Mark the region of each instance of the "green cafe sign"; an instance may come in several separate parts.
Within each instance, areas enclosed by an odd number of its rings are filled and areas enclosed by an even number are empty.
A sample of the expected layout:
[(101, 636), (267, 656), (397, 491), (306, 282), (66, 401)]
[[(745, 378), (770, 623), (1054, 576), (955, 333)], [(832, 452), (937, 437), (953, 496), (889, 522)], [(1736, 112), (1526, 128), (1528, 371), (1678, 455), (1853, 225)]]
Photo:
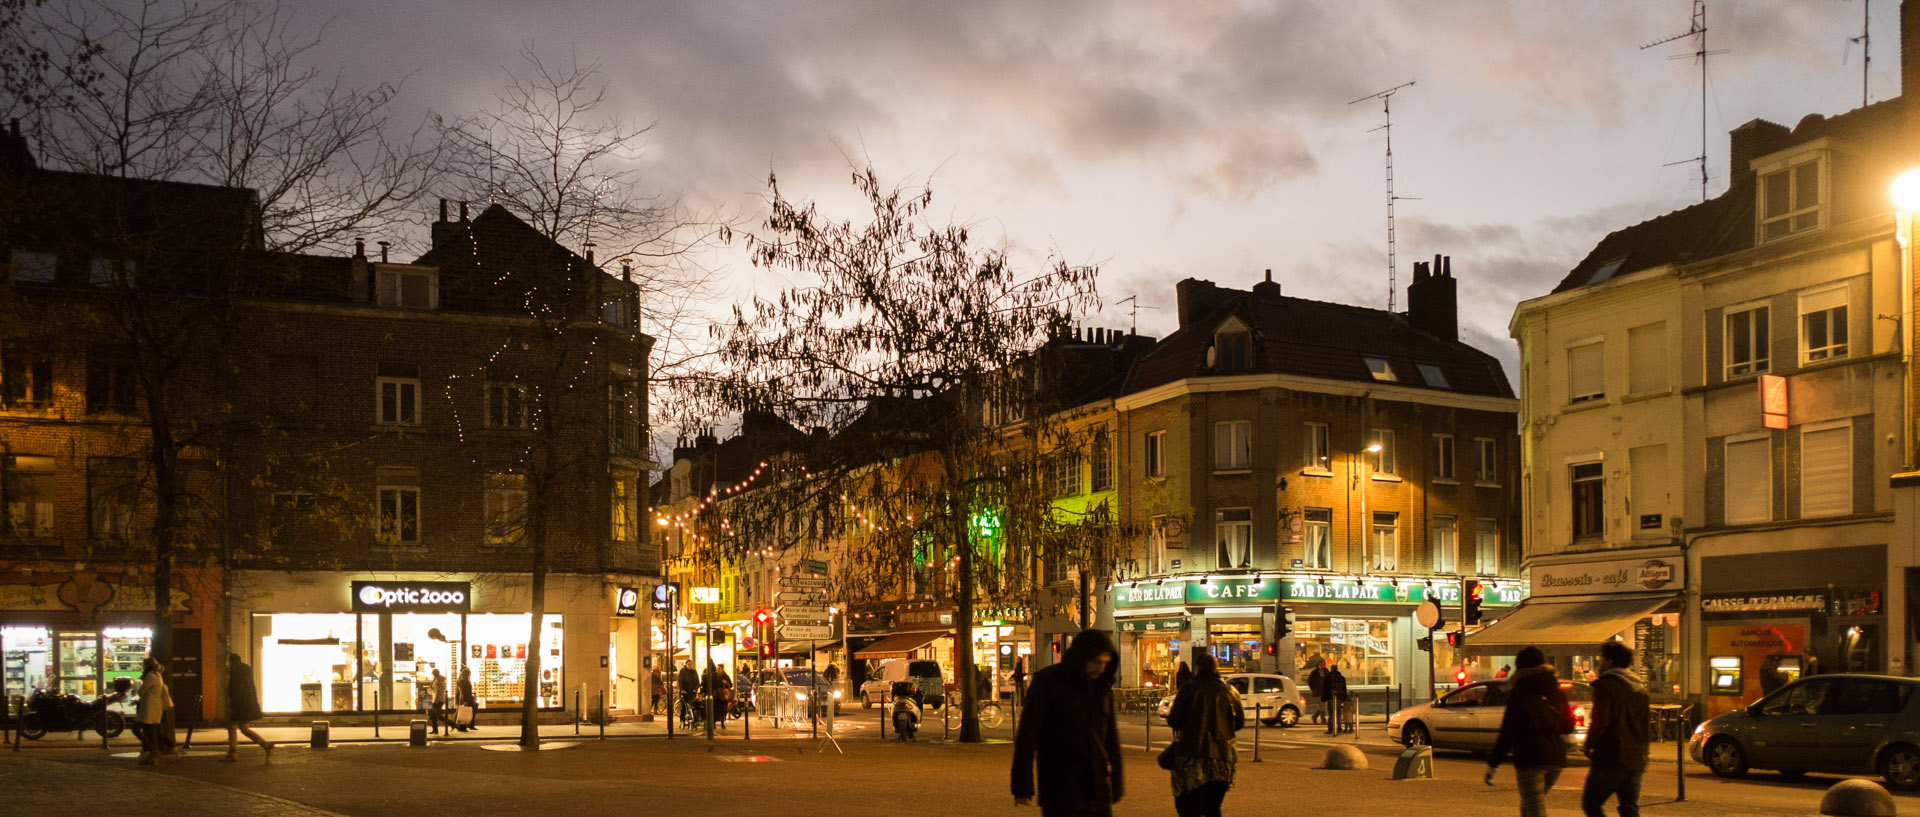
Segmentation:
[[(1317, 576), (1287, 576), (1256, 579), (1209, 577), (1207, 581), (1174, 579), (1161, 583), (1120, 584), (1111, 589), (1113, 605), (1116, 610), (1183, 606), (1213, 606), (1284, 601), (1312, 601), (1415, 604), (1431, 599), (1442, 605), (1459, 605), (1462, 589), (1458, 581), (1437, 582), (1430, 589), (1423, 580), (1393, 581), (1322, 578)], [(1504, 583), (1498, 588), (1488, 585), (1484, 603), (1490, 606), (1518, 605), (1525, 595), (1518, 584)]]

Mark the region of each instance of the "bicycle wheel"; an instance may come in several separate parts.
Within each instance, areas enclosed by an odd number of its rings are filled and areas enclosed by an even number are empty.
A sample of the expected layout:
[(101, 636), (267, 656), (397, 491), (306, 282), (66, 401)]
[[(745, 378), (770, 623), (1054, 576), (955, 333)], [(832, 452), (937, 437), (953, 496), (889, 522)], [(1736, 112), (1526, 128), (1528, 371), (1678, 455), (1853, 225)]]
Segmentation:
[(946, 726), (950, 729), (958, 729), (961, 724), (961, 707), (953, 703), (948, 703), (942, 707)]
[(996, 728), (1000, 726), (1003, 720), (1003, 713), (1001, 707), (996, 703), (989, 702), (982, 705), (979, 710), (978, 717), (983, 728)]

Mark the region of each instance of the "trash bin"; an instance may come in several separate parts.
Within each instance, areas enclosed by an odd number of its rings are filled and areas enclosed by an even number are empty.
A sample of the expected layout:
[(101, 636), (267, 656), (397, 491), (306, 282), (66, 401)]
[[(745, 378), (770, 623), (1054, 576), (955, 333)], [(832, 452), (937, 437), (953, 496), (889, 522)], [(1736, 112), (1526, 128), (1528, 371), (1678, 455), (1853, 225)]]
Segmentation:
[(301, 712), (306, 713), (317, 713), (323, 711), (322, 702), (322, 694), (323, 684), (316, 682), (300, 683)]

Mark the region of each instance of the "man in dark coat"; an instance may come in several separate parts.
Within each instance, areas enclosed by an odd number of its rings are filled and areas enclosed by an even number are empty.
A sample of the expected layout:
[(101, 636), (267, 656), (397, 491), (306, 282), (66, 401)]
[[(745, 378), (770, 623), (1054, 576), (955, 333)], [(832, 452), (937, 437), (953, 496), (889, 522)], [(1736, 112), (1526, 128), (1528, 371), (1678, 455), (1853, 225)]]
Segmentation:
[(266, 761), (270, 763), (274, 746), (251, 728), (250, 723), (262, 718), (262, 710), (252, 669), (237, 653), (230, 653), (229, 659), (227, 693), (228, 715), (228, 752), (222, 759), (229, 762), (238, 760), (237, 746), (239, 734), (245, 734), (249, 739), (263, 748)]
[(1317, 723), (1322, 722), (1325, 716), (1325, 708), (1321, 695), (1327, 673), (1325, 661), (1317, 659), (1313, 664), (1313, 669), (1309, 677), (1310, 698), (1314, 703), (1313, 722)]
[(1620, 642), (1610, 641), (1600, 646), (1601, 674), (1592, 684), (1593, 704), (1589, 727), (1583, 749), (1590, 759), (1591, 766), (1582, 795), (1582, 808), (1587, 817), (1601, 817), (1603, 805), (1609, 797), (1616, 797), (1620, 817), (1639, 817), (1638, 799), (1642, 777), (1648, 761), (1649, 729), (1649, 697), (1643, 681), (1631, 671), (1633, 651)]
[(1112, 687), (1117, 676), (1117, 650), (1108, 636), (1097, 630), (1082, 630), (1057, 664), (1035, 671), (1027, 691), (1027, 708), (1019, 725), (1012, 768), (1012, 792), (1017, 806), (1032, 804), (1035, 798), (1035, 768), (1037, 759), (1039, 780), (1038, 801), (1043, 817), (1107, 817), (1124, 793), (1121, 753)]
[(1336, 734), (1341, 731), (1340, 722), (1342, 714), (1342, 705), (1348, 692), (1347, 682), (1337, 663), (1330, 661), (1325, 664), (1328, 673), (1323, 677), (1318, 697), (1327, 716), (1327, 734)]
[(1508, 697), (1499, 731), (1489, 757), (1484, 782), (1491, 787), (1496, 769), (1510, 754), (1513, 758), (1521, 801), (1521, 817), (1546, 817), (1546, 796), (1566, 765), (1567, 748), (1565, 736), (1573, 731), (1574, 723), (1570, 705), (1552, 668), (1546, 665), (1542, 650), (1529, 646), (1516, 655), (1516, 670), (1508, 680)]
[(688, 658), (678, 673), (677, 684), (681, 701), (680, 716), (681, 722), (685, 723), (691, 718), (693, 705), (697, 695), (700, 682), (700, 675), (694, 668), (692, 659)]

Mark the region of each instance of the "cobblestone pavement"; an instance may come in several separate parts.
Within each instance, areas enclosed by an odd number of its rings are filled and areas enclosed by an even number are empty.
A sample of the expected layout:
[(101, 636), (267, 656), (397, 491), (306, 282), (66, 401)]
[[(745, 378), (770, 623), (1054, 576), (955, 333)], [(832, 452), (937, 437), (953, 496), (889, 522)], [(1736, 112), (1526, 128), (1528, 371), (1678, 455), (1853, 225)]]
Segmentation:
[(190, 779), (151, 773), (148, 768), (132, 766), (78, 765), (35, 755), (11, 755), (0, 758), (0, 792), (5, 792), (5, 805), (0, 812), (22, 815), (43, 815), (82, 812), (127, 817), (179, 817), (184, 814), (224, 817), (228, 815), (257, 815), (261, 817), (341, 817), (336, 812), (324, 811), (273, 796)]

